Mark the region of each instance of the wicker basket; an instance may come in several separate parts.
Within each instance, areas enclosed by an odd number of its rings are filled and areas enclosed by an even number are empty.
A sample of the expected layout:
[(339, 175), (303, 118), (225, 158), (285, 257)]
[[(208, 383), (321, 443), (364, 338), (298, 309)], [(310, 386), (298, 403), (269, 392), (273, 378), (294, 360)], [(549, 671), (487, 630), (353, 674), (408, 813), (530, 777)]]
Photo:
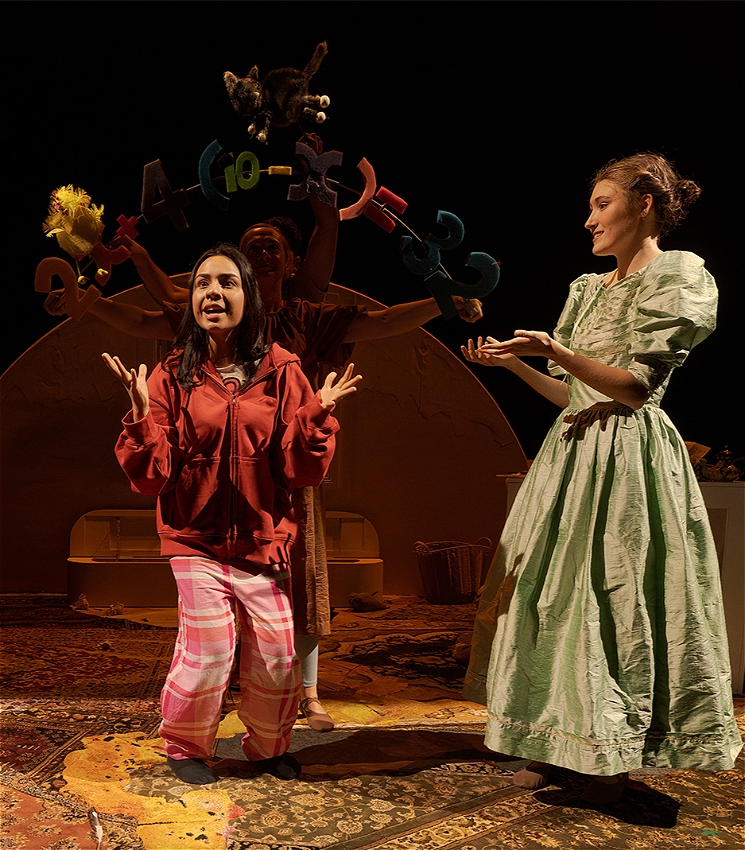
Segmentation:
[(448, 541), (424, 543), (416, 542), (415, 551), (427, 601), (436, 604), (465, 604), (473, 601), (480, 586), (483, 569), (492, 547), (491, 539), (481, 538), (476, 544)]

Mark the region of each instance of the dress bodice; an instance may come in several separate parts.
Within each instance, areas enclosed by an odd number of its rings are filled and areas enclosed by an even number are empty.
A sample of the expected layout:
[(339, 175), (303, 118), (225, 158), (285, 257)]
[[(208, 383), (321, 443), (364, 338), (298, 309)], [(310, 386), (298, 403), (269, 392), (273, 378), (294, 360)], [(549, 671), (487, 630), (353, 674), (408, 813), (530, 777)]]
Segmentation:
[[(706, 270), (702, 259), (689, 252), (672, 251), (660, 254), (645, 267), (623, 278), (608, 288), (604, 288), (605, 275), (591, 273), (580, 277), (571, 284), (569, 297), (554, 333), (556, 340), (574, 351), (602, 363), (631, 371), (651, 394), (647, 404), (659, 406), (674, 368), (682, 364), (691, 349), (712, 332), (716, 323), (717, 289), (713, 278)], [(570, 390), (569, 410), (579, 411), (598, 403), (609, 402), (609, 398), (566, 373), (556, 363), (549, 363), (550, 373), (556, 377), (566, 376)]]

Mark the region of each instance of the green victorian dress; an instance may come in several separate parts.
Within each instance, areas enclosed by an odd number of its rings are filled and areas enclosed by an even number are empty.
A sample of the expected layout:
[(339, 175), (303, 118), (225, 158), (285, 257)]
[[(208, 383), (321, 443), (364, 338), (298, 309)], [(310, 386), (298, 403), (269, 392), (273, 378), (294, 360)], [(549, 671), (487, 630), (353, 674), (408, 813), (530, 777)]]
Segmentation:
[(480, 601), (464, 695), (487, 706), (486, 744), (493, 750), (596, 775), (611, 775), (647, 766), (717, 770), (731, 768), (743, 744), (733, 717), (728, 651), (717, 558), (705, 507), (683, 440), (659, 405), (672, 371), (714, 329), (718, 290), (699, 256), (673, 251), (659, 255), (647, 266), (605, 289), (603, 275), (587, 274), (575, 280), (554, 336), (562, 344), (597, 361), (628, 370), (649, 390), (650, 398), (637, 412), (616, 402), (549, 363), (551, 373), (568, 381), (570, 401), (551, 429), (525, 479), (508, 518)]

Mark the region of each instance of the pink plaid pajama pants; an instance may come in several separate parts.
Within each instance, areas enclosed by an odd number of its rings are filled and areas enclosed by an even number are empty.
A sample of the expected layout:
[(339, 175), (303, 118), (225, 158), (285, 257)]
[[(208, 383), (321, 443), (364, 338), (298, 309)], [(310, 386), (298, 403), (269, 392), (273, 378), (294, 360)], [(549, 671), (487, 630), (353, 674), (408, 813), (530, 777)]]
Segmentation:
[(236, 640), (234, 608), (240, 619), (242, 646), (240, 666), (241, 701), (238, 715), (248, 730), (241, 744), (248, 759), (257, 760), (279, 755), (288, 750), (291, 730), (296, 719), (300, 688), (299, 666), (295, 657), (289, 564), (277, 564), (262, 569), (245, 562), (242, 569), (202, 557), (175, 557), (170, 562), (179, 593), (179, 630), (172, 663), (161, 696), (162, 721), (159, 732), (166, 743), (166, 754), (173, 758), (210, 758), (230, 675)]

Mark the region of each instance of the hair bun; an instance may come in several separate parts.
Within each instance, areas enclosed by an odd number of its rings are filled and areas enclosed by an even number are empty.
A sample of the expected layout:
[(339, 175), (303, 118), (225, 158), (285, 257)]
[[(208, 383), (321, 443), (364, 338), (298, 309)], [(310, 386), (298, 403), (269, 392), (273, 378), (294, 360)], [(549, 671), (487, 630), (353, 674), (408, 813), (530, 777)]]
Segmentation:
[(648, 152), (635, 154), (620, 160), (613, 160), (594, 174), (593, 187), (601, 180), (608, 180), (619, 185), (626, 194), (630, 193), (638, 197), (647, 194), (653, 195), (654, 208), (660, 227), (660, 235), (665, 235), (682, 221), (686, 216), (689, 208), (701, 193), (701, 189), (693, 180), (681, 179), (670, 162), (662, 155)]
[(701, 194), (701, 188), (693, 180), (687, 179), (679, 179), (675, 185), (673, 190), (679, 201), (681, 211), (685, 214), (693, 202), (696, 201)]

